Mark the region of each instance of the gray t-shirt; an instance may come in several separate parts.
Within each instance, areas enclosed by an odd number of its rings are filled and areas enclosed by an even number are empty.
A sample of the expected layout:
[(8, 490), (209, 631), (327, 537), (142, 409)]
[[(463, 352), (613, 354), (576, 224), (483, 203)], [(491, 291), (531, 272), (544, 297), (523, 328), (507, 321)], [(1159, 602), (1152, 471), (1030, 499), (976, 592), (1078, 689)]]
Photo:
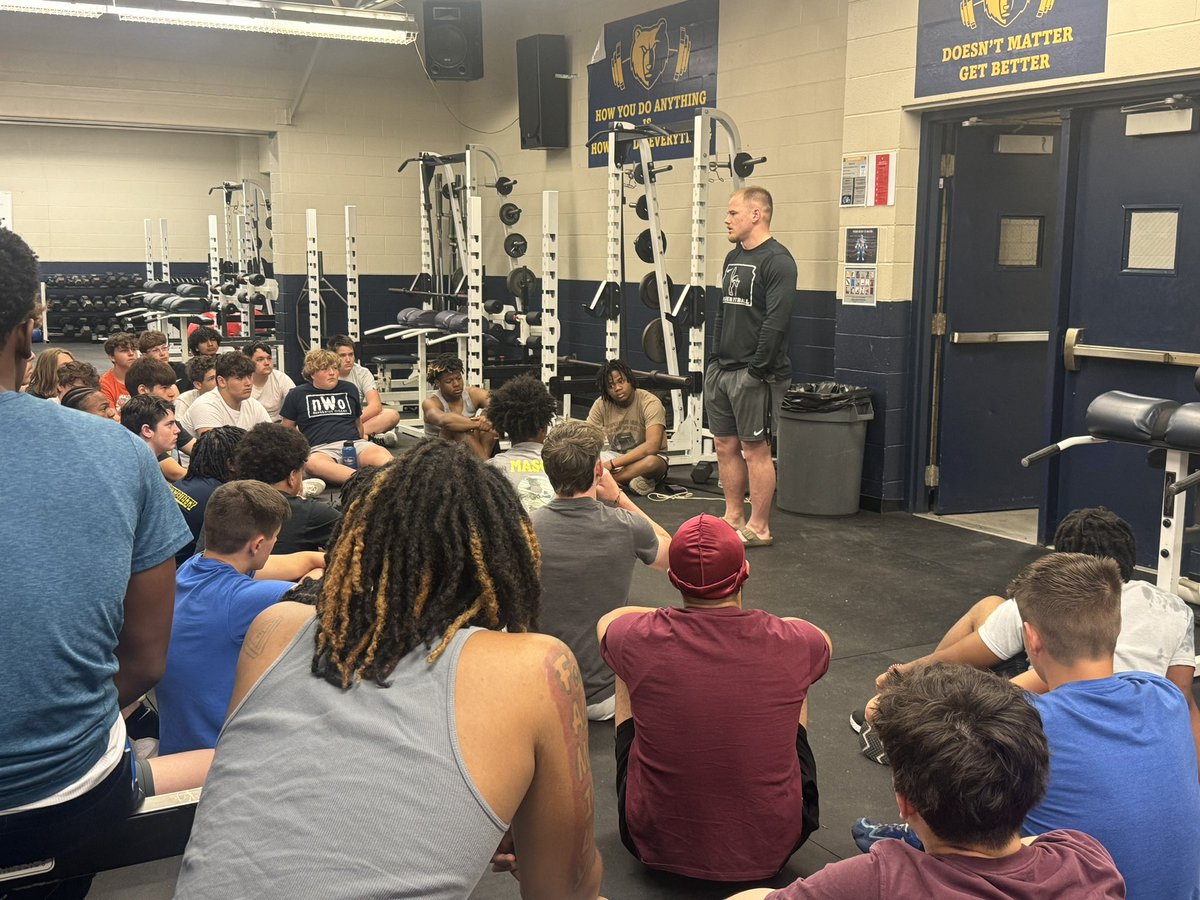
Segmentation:
[(527, 512), (531, 514), (553, 500), (555, 496), (554, 491), (544, 471), (542, 457), (543, 444), (536, 442), (521, 442), (513, 445), (510, 450), (498, 454), (490, 459), (487, 463), (501, 470), (512, 484)]
[(542, 606), (539, 630), (563, 640), (577, 657), (589, 706), (606, 699), (613, 693), (614, 675), (601, 658), (595, 629), (597, 621), (610, 610), (627, 605), (635, 560), (652, 565), (658, 553), (658, 538), (647, 519), (588, 497), (554, 500), (530, 515), (541, 549)]

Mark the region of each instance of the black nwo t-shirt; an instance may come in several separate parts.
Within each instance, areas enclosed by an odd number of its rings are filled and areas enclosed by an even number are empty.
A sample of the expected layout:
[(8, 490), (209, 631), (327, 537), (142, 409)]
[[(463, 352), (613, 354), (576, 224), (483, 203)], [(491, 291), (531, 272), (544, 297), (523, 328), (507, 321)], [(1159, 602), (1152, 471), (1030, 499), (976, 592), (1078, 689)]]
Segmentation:
[(282, 418), (296, 422), (298, 428), (312, 446), (359, 439), (357, 422), (363, 412), (357, 388), (350, 382), (339, 380), (336, 386), (329, 390), (319, 390), (309, 383), (298, 386), (289, 391), (281, 407), (280, 414)]

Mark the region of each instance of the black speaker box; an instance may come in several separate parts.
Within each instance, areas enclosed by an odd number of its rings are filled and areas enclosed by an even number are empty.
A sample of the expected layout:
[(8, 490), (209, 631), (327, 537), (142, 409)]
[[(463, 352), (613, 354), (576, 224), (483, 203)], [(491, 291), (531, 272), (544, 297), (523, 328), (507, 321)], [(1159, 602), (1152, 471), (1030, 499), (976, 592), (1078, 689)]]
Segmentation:
[(423, 8), (423, 39), (426, 69), (433, 80), (466, 81), (480, 79), (484, 75), (481, 0), (461, 0), (447, 3), (436, 0), (425, 0)]
[(522, 149), (552, 149), (568, 147), (569, 98), (568, 91), (569, 80), (557, 76), (569, 74), (566, 40), (562, 35), (539, 34), (520, 39), (516, 43), (520, 138)]

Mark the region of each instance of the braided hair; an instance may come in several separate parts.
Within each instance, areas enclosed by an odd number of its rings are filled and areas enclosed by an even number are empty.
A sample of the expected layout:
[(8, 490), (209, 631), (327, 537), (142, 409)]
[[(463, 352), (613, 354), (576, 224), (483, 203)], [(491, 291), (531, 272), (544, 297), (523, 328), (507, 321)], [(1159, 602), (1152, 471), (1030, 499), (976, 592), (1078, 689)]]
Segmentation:
[(445, 374), (464, 373), (464, 365), (461, 359), (451, 354), (442, 354), (428, 363), (426, 371), (426, 381), (433, 386)]
[(1082, 553), (1097, 557), (1111, 558), (1117, 563), (1123, 581), (1129, 581), (1132, 577), (1136, 559), (1136, 540), (1131, 526), (1116, 514), (1103, 507), (1075, 509), (1061, 521), (1054, 535), (1053, 544), (1056, 552)]
[(519, 632), (536, 629), (540, 601), (540, 550), (530, 521), (505, 476), (459, 446), (444, 441), (427, 441), (379, 470), (345, 510), (337, 536), (327, 554), (323, 588), (317, 607), (318, 624), (312, 667), (313, 673), (344, 689), (366, 677), (382, 686), (401, 659), (421, 645), (428, 651), (426, 662), (434, 663), (460, 628), (473, 625)]
[(224, 483), (235, 479), (233, 462), (238, 444), (246, 434), (246, 430), (235, 426), (221, 426), (207, 431), (196, 440), (189, 462), (187, 478), (209, 478), (218, 480)]
[(514, 442), (518, 443), (534, 439), (542, 430), (548, 428), (556, 412), (555, 400), (540, 380), (530, 374), (523, 374), (510, 379), (491, 393), (487, 413), (488, 418), (498, 430), (505, 434)]

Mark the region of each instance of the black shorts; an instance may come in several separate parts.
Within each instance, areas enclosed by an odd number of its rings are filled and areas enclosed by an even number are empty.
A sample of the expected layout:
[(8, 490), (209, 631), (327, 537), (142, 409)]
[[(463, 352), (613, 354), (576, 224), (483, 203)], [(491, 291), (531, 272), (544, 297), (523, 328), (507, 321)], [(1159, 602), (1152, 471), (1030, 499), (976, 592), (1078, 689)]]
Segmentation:
[[(797, 724), (796, 749), (800, 767), (802, 788), (802, 824), (800, 837), (788, 857), (795, 853), (819, 827), (819, 795), (815, 762), (808, 740), (805, 726)], [(623, 844), (632, 855), (641, 861), (641, 856), (629, 832), (625, 814), (626, 788), (629, 755), (635, 734), (634, 720), (630, 717), (615, 728), (615, 738), (617, 806), (619, 833)], [(780, 864), (780, 868), (788, 862), (786, 857)]]
[(0, 868), (24, 864), (54, 856), (85, 843), (92, 837), (103, 833), (129, 816), (147, 795), (153, 792), (148, 763), (135, 760), (131, 745), (127, 740), (121, 760), (109, 775), (96, 786), (80, 797), (52, 806), (0, 816)]

